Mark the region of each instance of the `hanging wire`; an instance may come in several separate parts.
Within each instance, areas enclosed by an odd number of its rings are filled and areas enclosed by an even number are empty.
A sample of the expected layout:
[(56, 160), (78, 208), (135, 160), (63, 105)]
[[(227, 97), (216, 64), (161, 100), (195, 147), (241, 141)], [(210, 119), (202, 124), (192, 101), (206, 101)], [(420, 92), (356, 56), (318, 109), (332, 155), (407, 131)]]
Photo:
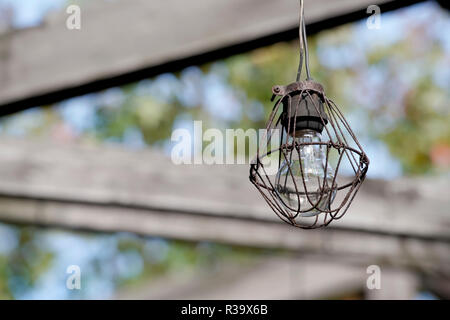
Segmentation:
[(299, 24), (299, 40), (300, 54), (299, 65), (296, 80), (297, 82), (300, 81), (301, 77), (304, 55), (305, 57), (305, 65), (307, 80), (312, 80), (310, 73), (309, 64), (309, 59), (308, 48), (307, 44), (306, 31), (304, 15), (304, 1), (300, 0)]

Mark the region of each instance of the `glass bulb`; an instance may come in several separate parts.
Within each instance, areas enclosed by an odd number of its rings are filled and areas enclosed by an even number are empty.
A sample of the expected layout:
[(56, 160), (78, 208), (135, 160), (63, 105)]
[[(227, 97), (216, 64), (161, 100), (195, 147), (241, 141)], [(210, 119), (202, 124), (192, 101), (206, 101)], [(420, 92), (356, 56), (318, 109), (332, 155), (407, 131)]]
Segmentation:
[[(312, 130), (301, 130), (296, 133), (295, 137), (289, 137), (297, 144), (301, 146), (298, 152), (295, 147), (282, 163), (277, 173), (275, 181), (275, 189), (284, 206), (291, 211), (297, 211), (299, 207), (302, 212), (299, 216), (306, 217), (310, 217), (318, 215), (323, 210), (329, 210), (329, 206), (335, 198), (336, 192), (332, 187), (334, 176), (333, 168), (328, 164), (325, 170), (326, 160), (326, 146), (317, 144), (309, 145), (300, 145), (304, 143), (321, 142), (321, 134)], [(325, 188), (329, 188), (327, 192), (322, 192), (324, 184), (325, 179)], [(308, 194), (308, 199), (306, 195), (305, 190)], [(315, 204), (317, 208), (313, 208)]]

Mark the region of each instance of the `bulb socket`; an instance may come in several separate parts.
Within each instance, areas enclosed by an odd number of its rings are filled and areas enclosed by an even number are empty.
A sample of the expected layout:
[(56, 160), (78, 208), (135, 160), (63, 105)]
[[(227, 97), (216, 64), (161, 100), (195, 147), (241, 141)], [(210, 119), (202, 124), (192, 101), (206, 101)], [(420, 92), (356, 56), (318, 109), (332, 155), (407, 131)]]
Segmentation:
[(311, 92), (304, 92), (302, 93), (298, 91), (290, 94), (283, 99), (283, 113), (281, 121), (282, 124), (286, 130), (290, 135), (295, 136), (295, 132), (302, 130), (313, 130), (320, 133), (322, 132), (324, 127), (328, 122), (328, 117), (324, 110), (324, 101), (321, 95), (313, 91)]

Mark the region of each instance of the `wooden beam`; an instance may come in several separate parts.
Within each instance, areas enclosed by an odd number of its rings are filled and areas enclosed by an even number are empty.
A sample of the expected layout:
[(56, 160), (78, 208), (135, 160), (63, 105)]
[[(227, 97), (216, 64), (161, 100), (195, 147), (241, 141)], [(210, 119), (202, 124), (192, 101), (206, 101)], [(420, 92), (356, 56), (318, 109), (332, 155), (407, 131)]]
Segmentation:
[(338, 263), (328, 260), (318, 259), (273, 256), (269, 257), (264, 257), (251, 262), (235, 264), (227, 261), (216, 268), (209, 270), (202, 270), (196, 274), (184, 277), (179, 274), (170, 274), (159, 279), (153, 279), (133, 287), (119, 290), (113, 299), (198, 299), (202, 300), (215, 299), (255, 300), (264, 299), (321, 299), (335, 297), (341, 297), (346, 294), (352, 294), (364, 291), (367, 277), (366, 266)]
[[(209, 0), (193, 0), (188, 2), (179, 0), (166, 0), (162, 6), (160, 2), (141, 0), (133, 1), (97, 2), (83, 3), (81, 9), (81, 30), (68, 30), (65, 23), (68, 16), (64, 11), (54, 14), (42, 25), (36, 28), (14, 31), (0, 35), (0, 115), (5, 115), (31, 107), (53, 103), (60, 100), (140, 80), (162, 72), (175, 71), (187, 66), (203, 63), (280, 41), (297, 38), (298, 0), (232, 0), (213, 2)], [(421, 1), (353, 0), (306, 0), (308, 34), (366, 17), (367, 5), (378, 4), (383, 12)]]
[(310, 231), (295, 229), (281, 222), (268, 208), (248, 180), (248, 167), (239, 165), (217, 166), (195, 165), (173, 165), (168, 157), (153, 151), (129, 151), (118, 148), (51, 144), (47, 142), (30, 141), (1, 138), (0, 147), (0, 220), (6, 222), (105, 232), (127, 231), (140, 234), (195, 241), (213, 241), (238, 245), (318, 252), (334, 255), (363, 256), (391, 259), (403, 263), (423, 263), (428, 266), (448, 264), (450, 257), (450, 228), (448, 212), (450, 201), (446, 195), (450, 185), (447, 179), (404, 179), (396, 181), (366, 181), (346, 216), (326, 229)]

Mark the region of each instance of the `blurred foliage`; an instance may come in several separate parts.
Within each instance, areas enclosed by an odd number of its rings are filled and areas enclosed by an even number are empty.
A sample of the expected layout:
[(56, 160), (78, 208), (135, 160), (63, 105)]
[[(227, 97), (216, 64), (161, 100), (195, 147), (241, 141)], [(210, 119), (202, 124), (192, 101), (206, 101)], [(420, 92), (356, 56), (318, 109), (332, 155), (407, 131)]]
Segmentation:
[[(435, 112), (449, 102), (439, 101), (445, 94), (442, 89), (435, 87), (429, 77), (423, 77), (416, 87), (409, 90), (404, 99), (404, 109), (405, 117), (399, 121), (395, 127), (388, 131), (382, 134), (383, 140), (387, 142), (392, 153), (401, 160), (406, 172), (417, 173), (424, 173), (432, 171), (433, 167), (433, 150), (435, 153), (437, 147), (443, 148), (444, 155), (450, 148), (450, 113), (447, 109), (442, 112)], [(439, 161), (435, 160), (435, 166), (441, 165)], [(442, 163), (442, 165), (448, 165), (448, 160)]]

